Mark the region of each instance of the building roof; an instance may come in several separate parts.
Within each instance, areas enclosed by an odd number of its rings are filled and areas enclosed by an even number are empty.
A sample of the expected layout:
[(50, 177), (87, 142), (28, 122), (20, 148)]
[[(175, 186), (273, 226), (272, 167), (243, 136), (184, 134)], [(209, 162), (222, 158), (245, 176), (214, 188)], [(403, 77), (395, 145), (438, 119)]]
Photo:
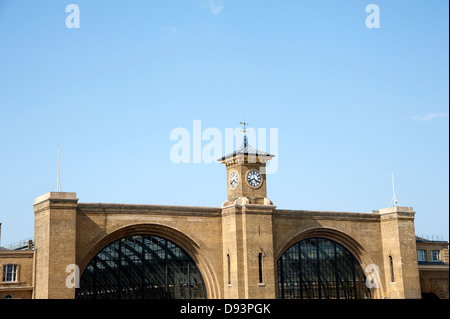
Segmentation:
[(246, 135), (244, 135), (243, 143), (242, 144), (239, 149), (238, 149), (233, 152), (226, 155), (219, 159), (218, 160), (218, 161), (222, 161), (229, 158), (239, 155), (252, 155), (257, 156), (270, 157), (271, 158), (275, 156), (264, 151), (261, 151), (256, 149), (252, 147), (248, 144), (248, 140)]
[(446, 241), (433, 240), (429, 240), (429, 239), (418, 236), (415, 236), (416, 240), (416, 243), (447, 243), (448, 245), (448, 242)]
[(262, 151), (260, 151), (249, 146), (243, 147), (241, 146), (239, 149), (231, 153), (230, 153), (219, 159), (221, 161), (231, 157), (233, 157), (237, 155), (254, 155), (259, 156), (274, 157), (274, 155), (272, 155), (266, 152)]

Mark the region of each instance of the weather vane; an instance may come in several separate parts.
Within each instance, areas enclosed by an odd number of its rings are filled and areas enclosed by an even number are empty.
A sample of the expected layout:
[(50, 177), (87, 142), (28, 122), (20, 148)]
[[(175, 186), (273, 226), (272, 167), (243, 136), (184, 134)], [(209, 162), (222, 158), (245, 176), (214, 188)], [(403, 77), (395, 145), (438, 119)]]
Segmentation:
[(245, 122), (245, 119), (244, 122), (240, 122), (241, 125), (244, 125), (244, 128), (243, 132), (246, 133), (246, 126), (249, 124)]
[(245, 122), (245, 120), (244, 118), (244, 122), (240, 122), (240, 124), (244, 126), (244, 129), (242, 131), (244, 134), (244, 139), (243, 144), (244, 148), (248, 146), (248, 139), (246, 133), (247, 133), (246, 126), (248, 126), (248, 123)]

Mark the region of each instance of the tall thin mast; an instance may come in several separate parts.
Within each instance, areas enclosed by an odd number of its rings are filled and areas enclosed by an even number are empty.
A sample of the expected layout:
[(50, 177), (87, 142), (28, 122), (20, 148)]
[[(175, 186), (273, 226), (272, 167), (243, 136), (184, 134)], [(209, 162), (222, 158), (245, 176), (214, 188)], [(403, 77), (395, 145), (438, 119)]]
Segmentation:
[(59, 176), (60, 157), (60, 146), (58, 143), (58, 153), (57, 170), (57, 192), (61, 192), (61, 188)]
[(394, 179), (394, 175), (393, 168), (391, 171), (392, 175), (392, 179), (393, 195), (393, 201), (394, 207), (397, 207), (399, 205), (397, 199), (396, 200), (395, 189)]
[(244, 126), (243, 134), (244, 134), (243, 146), (244, 148), (248, 147), (248, 140), (246, 126), (249, 124), (245, 122), (245, 118), (244, 117), (244, 122), (240, 122), (240, 124)]

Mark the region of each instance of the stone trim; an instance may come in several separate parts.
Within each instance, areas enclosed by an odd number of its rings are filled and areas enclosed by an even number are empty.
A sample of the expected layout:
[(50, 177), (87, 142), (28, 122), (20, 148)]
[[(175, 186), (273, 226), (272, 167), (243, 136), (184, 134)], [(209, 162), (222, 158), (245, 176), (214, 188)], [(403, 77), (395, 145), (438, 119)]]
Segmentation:
[(155, 205), (125, 204), (95, 203), (79, 203), (77, 206), (77, 213), (94, 214), (145, 214), (154, 215), (187, 216), (216, 217), (220, 217), (221, 212), (221, 208), (205, 207), (179, 206)]

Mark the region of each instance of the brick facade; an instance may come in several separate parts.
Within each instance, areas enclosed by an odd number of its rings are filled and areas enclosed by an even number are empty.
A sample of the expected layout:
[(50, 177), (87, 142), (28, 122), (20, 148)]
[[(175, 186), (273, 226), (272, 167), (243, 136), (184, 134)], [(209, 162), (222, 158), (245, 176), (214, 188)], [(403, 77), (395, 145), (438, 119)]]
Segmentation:
[[(228, 200), (220, 207), (197, 207), (123, 204), (80, 203), (75, 193), (52, 192), (37, 198), (34, 205), (35, 219), (35, 250), (9, 257), (0, 252), (0, 264), (15, 262), (21, 265), (20, 276), (25, 286), (33, 287), (16, 295), (25, 298), (54, 298), (71, 299), (75, 297), (75, 288), (66, 287), (66, 280), (69, 274), (65, 268), (70, 265), (78, 265), (81, 274), (90, 261), (103, 247), (122, 237), (137, 234), (150, 234), (166, 238), (177, 244), (189, 254), (197, 265), (204, 279), (208, 298), (278, 298), (277, 261), (289, 247), (300, 240), (312, 237), (320, 237), (333, 240), (351, 252), (364, 270), (372, 264), (379, 268), (380, 288), (372, 288), (372, 297), (377, 298), (421, 298), (421, 293), (414, 227), (414, 210), (409, 207), (393, 207), (367, 213), (288, 210), (279, 210), (266, 196), (266, 177), (263, 173), (260, 187), (250, 187), (244, 179), (248, 171), (263, 169), (268, 159), (255, 163), (247, 163), (244, 155), (243, 161), (236, 161), (237, 155), (232, 158), (221, 159), (227, 168), (227, 183), (232, 170), (239, 171), (239, 186), (233, 189), (228, 188)], [(6, 292), (5, 285), (0, 285), (0, 299)]]

